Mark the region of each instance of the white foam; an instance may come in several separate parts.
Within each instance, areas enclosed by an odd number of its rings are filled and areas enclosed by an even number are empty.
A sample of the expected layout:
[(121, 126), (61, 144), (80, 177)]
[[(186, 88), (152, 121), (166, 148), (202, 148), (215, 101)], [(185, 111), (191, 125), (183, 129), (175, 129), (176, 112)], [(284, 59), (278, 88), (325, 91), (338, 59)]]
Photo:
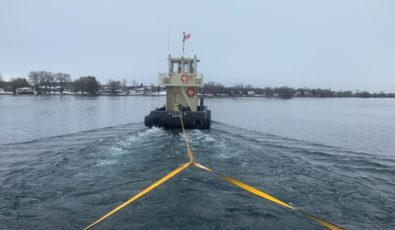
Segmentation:
[(123, 149), (116, 147), (112, 146), (111, 149), (116, 151), (121, 152), (123, 151)]
[(114, 164), (114, 162), (109, 160), (98, 160), (97, 164), (95, 165), (99, 167), (103, 166), (110, 165)]
[(153, 136), (157, 136), (158, 134), (162, 134), (164, 133), (163, 129), (155, 127), (147, 129), (142, 132), (137, 133), (137, 136), (140, 137)]

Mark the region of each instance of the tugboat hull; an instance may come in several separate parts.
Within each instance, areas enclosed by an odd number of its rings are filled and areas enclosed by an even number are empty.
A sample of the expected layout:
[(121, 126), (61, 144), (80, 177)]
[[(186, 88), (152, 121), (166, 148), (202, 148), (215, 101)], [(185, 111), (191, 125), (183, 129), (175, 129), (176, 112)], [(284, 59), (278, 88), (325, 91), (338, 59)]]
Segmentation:
[(189, 111), (171, 111), (155, 110), (150, 112), (150, 114), (145, 117), (145, 126), (150, 127), (161, 127), (170, 129), (174, 129), (181, 128), (180, 115), (182, 113), (183, 124), (186, 129), (210, 129), (211, 123), (211, 110), (195, 111), (197, 112)]

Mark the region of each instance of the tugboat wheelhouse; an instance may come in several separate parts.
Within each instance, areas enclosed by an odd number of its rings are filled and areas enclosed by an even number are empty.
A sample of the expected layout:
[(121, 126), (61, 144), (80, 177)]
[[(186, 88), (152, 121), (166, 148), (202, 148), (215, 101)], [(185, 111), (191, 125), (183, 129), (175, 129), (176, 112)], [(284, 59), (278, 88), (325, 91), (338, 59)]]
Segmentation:
[(145, 117), (145, 125), (149, 127), (154, 126), (168, 128), (180, 128), (181, 124), (179, 118), (181, 112), (185, 128), (209, 129), (211, 125), (211, 111), (205, 106), (203, 97), (200, 97), (200, 103), (198, 106), (198, 89), (203, 87), (203, 74), (197, 73), (197, 65), (199, 61), (196, 57), (190, 58), (181, 57), (179, 58), (172, 58), (169, 54), (168, 63), (168, 73), (159, 73), (159, 85), (166, 87), (166, 104), (161, 108), (152, 111), (149, 115)]

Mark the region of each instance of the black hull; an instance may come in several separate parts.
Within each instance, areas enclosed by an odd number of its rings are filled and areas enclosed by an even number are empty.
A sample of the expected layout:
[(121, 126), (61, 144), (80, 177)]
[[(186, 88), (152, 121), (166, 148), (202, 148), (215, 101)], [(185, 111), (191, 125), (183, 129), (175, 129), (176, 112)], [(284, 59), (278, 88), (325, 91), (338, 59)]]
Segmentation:
[(150, 127), (161, 127), (169, 129), (174, 129), (181, 128), (180, 113), (182, 113), (182, 117), (185, 129), (209, 129), (211, 125), (211, 111), (206, 109), (207, 110), (193, 112), (191, 111), (173, 111), (155, 110), (150, 112), (150, 114), (145, 117), (145, 126)]

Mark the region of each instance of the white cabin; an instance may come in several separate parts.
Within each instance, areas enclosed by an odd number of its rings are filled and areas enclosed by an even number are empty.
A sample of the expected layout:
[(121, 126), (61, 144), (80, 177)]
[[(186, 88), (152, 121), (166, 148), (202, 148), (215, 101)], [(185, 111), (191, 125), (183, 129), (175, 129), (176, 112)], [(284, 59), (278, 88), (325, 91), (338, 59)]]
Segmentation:
[(199, 61), (196, 57), (192, 58), (187, 58), (183, 57), (177, 58), (172, 58), (169, 54), (168, 65), (168, 73), (159, 73), (159, 86), (166, 86), (166, 105), (165, 107), (167, 111), (179, 111), (179, 105), (181, 105), (184, 109), (192, 111), (197, 111), (198, 88), (201, 88), (203, 85), (203, 75), (197, 72), (197, 64)]

